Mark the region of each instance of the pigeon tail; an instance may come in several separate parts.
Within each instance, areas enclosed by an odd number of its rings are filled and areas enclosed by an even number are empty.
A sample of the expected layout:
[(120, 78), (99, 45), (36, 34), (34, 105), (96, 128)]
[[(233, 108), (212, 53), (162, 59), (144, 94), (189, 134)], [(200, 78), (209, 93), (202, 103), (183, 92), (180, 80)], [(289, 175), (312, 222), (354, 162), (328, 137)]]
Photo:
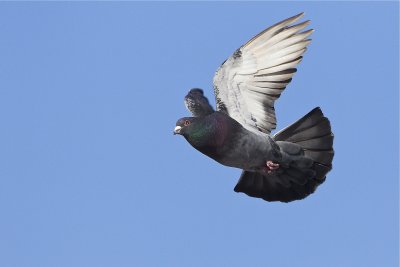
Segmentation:
[(320, 108), (316, 107), (303, 117), (294, 123), (275, 134), (273, 138), (278, 144), (282, 141), (289, 142), (300, 146), (304, 152), (304, 155), (314, 161), (313, 168), (316, 173), (315, 179), (319, 181), (323, 182), (327, 173), (332, 169), (332, 162), (334, 154), (333, 143), (334, 136), (331, 130), (330, 122), (323, 114)]
[(324, 115), (318, 106), (302, 118), (274, 135), (273, 139), (280, 148), (283, 156), (278, 168), (269, 174), (255, 172), (243, 171), (238, 183), (234, 189), (237, 192), (242, 192), (253, 197), (261, 198), (267, 201), (275, 201), (288, 202), (303, 199), (315, 191), (317, 187), (325, 181), (326, 174), (332, 169), (332, 161), (334, 153), (333, 148), (333, 134), (332, 134), (329, 120)]

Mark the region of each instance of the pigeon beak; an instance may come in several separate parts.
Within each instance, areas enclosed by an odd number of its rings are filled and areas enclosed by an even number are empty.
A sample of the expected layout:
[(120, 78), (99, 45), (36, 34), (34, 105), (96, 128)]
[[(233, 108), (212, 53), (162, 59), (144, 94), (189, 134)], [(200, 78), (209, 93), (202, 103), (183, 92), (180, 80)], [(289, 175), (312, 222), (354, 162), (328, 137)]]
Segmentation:
[(174, 129), (173, 133), (174, 135), (179, 134), (180, 134), (181, 128), (183, 127), (179, 126), (176, 126)]

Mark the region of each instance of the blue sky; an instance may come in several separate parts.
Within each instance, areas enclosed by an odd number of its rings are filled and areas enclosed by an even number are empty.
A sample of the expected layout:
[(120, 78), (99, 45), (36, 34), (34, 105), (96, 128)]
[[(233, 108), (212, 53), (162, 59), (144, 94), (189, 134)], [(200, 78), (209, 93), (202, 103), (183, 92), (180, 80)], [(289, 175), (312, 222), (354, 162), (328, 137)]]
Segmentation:
[[(399, 236), (398, 174), (399, 122), (399, 52), (398, 3), (394, 2), (255, 2), (249, 3), (129, 2), (107, 3), (101, 2), (23, 3), (1, 2), (0, 7), (0, 148), (0, 267), (103, 266), (341, 266), (398, 266)], [(335, 136), (334, 168), (318, 191), (306, 199), (288, 204), (266, 202), (232, 192), (241, 170), (222, 166), (192, 149), (183, 138), (171, 135), (176, 119), (188, 115), (183, 104), (183, 97), (191, 87), (202, 87), (212, 102), (212, 78), (216, 69), (235, 49), (264, 28), (302, 11), (306, 12), (305, 19), (312, 19), (313, 41), (293, 80), (276, 104), (278, 130), (299, 118), (316, 106), (320, 106), (331, 121)]]

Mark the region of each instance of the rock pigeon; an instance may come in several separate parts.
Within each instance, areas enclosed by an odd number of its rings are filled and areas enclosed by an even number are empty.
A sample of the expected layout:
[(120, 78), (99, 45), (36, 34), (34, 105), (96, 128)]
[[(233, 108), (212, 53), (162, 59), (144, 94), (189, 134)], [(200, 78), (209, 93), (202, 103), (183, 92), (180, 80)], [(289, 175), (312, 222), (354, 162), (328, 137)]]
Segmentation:
[(213, 80), (216, 103), (216, 111), (209, 103), (202, 90), (197, 88), (191, 89), (185, 98), (185, 105), (194, 117), (179, 118), (173, 133), (182, 135), (194, 148), (223, 165), (243, 169), (242, 173), (233, 191), (242, 192), (249, 196), (271, 201), (288, 202), (303, 199), (315, 191), (317, 187), (325, 181), (326, 175), (332, 168), (333, 152), (333, 136), (329, 120), (324, 115), (319, 107), (315, 108), (299, 120), (273, 135), (271, 131), (276, 128), (276, 121), (274, 103), (291, 80), (307, 46), (311, 41), (308, 37), (314, 30), (303, 30), (310, 23), (307, 21), (292, 25), (304, 15), (301, 13), (278, 23), (264, 30), (235, 51), (217, 70)]

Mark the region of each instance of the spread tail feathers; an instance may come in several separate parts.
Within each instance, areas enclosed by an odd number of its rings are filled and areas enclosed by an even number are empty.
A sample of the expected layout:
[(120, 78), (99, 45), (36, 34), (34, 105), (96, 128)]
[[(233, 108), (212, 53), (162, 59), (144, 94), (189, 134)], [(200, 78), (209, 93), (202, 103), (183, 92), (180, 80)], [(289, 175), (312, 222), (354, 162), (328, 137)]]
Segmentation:
[(313, 160), (316, 173), (315, 179), (322, 181), (325, 179), (325, 175), (331, 170), (334, 153), (333, 146), (333, 138), (334, 138), (328, 118), (324, 117), (323, 113), (319, 107), (315, 108), (298, 121), (280, 131), (274, 135), (274, 141), (287, 141), (301, 146), (304, 150), (304, 154)]
[(325, 181), (325, 176), (332, 168), (332, 162), (334, 154), (333, 147), (333, 134), (332, 134), (329, 120), (324, 115), (318, 106), (299, 120), (275, 134), (274, 139), (280, 147), (283, 152), (287, 154), (292, 161), (288, 166), (283, 166), (274, 174), (270, 175), (261, 173), (244, 171), (243, 172), (234, 190), (237, 192), (243, 192), (250, 196), (261, 198), (268, 201), (278, 201), (287, 202), (302, 199), (314, 192), (317, 187)]

